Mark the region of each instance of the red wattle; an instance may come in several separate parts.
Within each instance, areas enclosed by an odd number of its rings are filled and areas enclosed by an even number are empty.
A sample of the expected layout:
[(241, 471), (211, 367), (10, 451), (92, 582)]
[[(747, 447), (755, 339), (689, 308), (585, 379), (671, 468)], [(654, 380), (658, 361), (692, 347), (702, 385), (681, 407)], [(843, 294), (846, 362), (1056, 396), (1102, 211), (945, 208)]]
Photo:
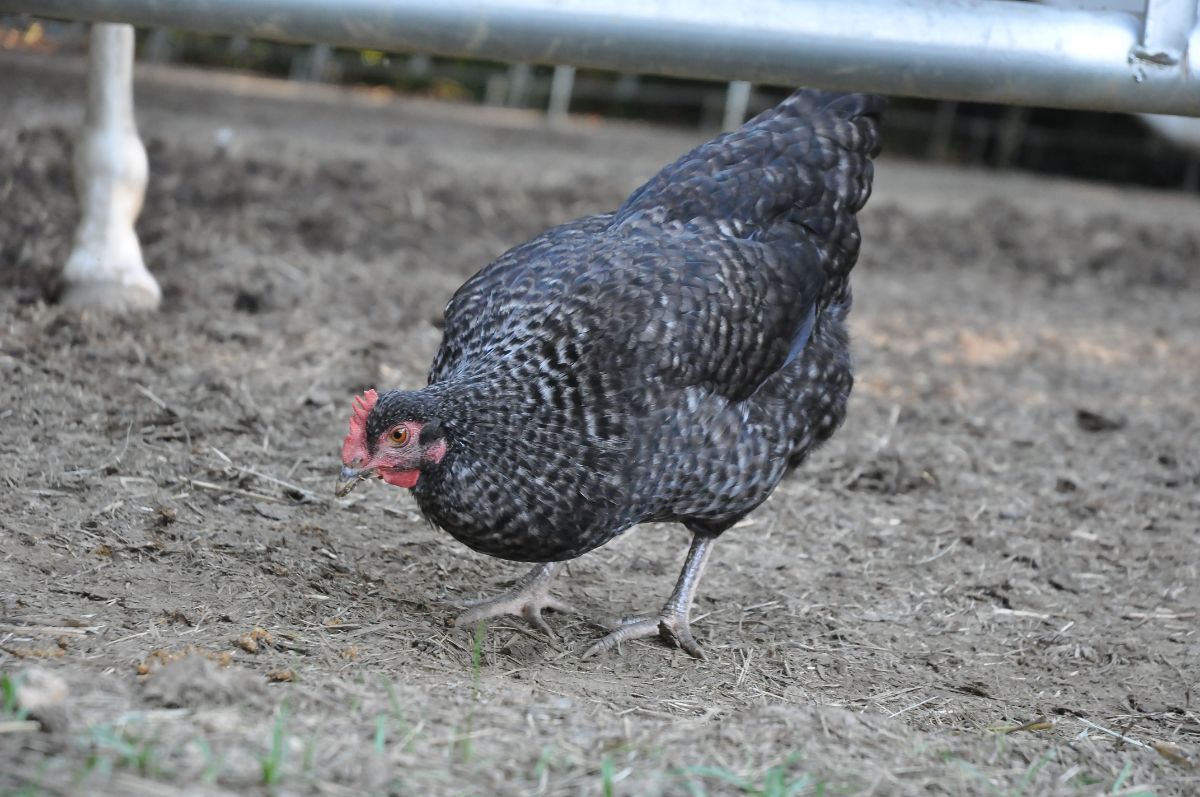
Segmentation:
[(394, 470), (382, 469), (379, 471), (382, 479), (389, 484), (406, 488), (413, 488), (417, 483), (420, 476), (420, 469), (408, 470)]

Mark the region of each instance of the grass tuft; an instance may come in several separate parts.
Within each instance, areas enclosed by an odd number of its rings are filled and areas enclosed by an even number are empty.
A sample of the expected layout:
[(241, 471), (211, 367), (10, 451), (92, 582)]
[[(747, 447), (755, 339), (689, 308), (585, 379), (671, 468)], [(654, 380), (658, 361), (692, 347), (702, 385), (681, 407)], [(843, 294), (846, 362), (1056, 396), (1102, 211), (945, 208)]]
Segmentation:
[(261, 772), (263, 784), (270, 787), (278, 784), (282, 778), (285, 753), (287, 706), (286, 702), (280, 704), (277, 714), (275, 725), (273, 730), (271, 748), (267, 755), (261, 761)]
[(374, 740), (373, 745), (374, 751), (377, 756), (381, 756), (385, 753), (386, 744), (388, 717), (384, 714), (376, 715)]
[(475, 625), (471, 655), (472, 693), (471, 705), (466, 718), (462, 747), (462, 758), (463, 764), (469, 762), (473, 753), (472, 736), (475, 712), (479, 699), (483, 650), (483, 644), (486, 637), (486, 624), (482, 620)]
[(219, 778), (223, 763), (222, 757), (214, 751), (207, 739), (203, 736), (197, 736), (194, 741), (204, 763), (201, 781), (205, 786), (215, 786)]
[(695, 766), (679, 771), (678, 775), (686, 778), (684, 785), (694, 797), (704, 797), (705, 793), (705, 781), (717, 781), (719, 793), (728, 793), (731, 786), (746, 797), (793, 797), (803, 793), (821, 796), (825, 794), (828, 784), (808, 773), (793, 776), (792, 769), (800, 755), (791, 755), (785, 762), (765, 769), (760, 782), (720, 767)]
[(23, 721), (27, 718), (28, 712), (18, 706), (19, 677), (11, 676), (4, 672), (0, 676), (0, 720), (7, 721)]
[(118, 767), (135, 770), (140, 775), (148, 777), (162, 777), (170, 773), (159, 762), (157, 740), (142, 738), (126, 732), (119, 732), (110, 726), (103, 725), (90, 727), (91, 742), (98, 751), (111, 752), (116, 760), (97, 755), (96, 759), (107, 769), (114, 764)]
[(602, 792), (604, 797), (614, 797), (615, 793), (614, 774), (614, 767), (611, 757), (605, 757), (602, 762), (601, 769)]

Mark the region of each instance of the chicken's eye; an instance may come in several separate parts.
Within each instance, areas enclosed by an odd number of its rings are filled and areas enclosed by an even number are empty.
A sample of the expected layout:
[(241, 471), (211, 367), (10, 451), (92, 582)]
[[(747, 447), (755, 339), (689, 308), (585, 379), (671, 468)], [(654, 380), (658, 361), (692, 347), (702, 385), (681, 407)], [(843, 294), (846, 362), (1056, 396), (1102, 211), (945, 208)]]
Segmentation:
[(390, 432), (389, 437), (390, 442), (397, 446), (401, 446), (408, 442), (410, 435), (409, 431), (406, 427), (400, 426), (402, 427), (397, 427)]

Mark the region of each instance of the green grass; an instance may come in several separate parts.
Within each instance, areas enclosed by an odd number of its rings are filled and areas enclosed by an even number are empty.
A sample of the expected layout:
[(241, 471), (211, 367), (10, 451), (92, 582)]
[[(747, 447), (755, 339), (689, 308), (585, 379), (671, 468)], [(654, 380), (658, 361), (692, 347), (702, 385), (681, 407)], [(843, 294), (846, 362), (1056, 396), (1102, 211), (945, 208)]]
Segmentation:
[(484, 621), (480, 621), (475, 625), (471, 655), (472, 699), (465, 722), (465, 730), (462, 737), (462, 762), (468, 764), (473, 754), (472, 736), (475, 713), (479, 698), (483, 652), (483, 644), (486, 637), (486, 625)]
[[(169, 776), (170, 772), (161, 762), (163, 756), (156, 740), (151, 738), (142, 738), (127, 731), (119, 731), (107, 725), (91, 726), (89, 730), (91, 744), (97, 751), (89, 761), (90, 766), (100, 766), (106, 769), (116, 766), (133, 770), (143, 776), (159, 778)], [(111, 754), (111, 758), (102, 754)]]
[(388, 720), (389, 726), (394, 725), (394, 729), (404, 741), (401, 748), (401, 752), (406, 752), (410, 750), (415, 742), (419, 729), (412, 727), (402, 706), (395, 692), (394, 684), (385, 678), (381, 678), (385, 690), (387, 695), (390, 713)]
[(1132, 771), (1132, 762), (1127, 760), (1111, 787), (1110, 792), (1111, 794), (1115, 794), (1119, 792), (1125, 782), (1128, 778)]
[(375, 725), (375, 731), (373, 745), (374, 751), (377, 756), (381, 756), (385, 753), (386, 746), (388, 717), (384, 714), (380, 714), (376, 716)]
[(30, 783), (25, 785), (17, 791), (9, 793), (5, 793), (3, 797), (40, 797), (46, 793), (39, 781)]
[(758, 780), (717, 767), (695, 766), (681, 770), (676, 774), (684, 779), (684, 785), (694, 797), (704, 797), (707, 793), (705, 789), (706, 782), (716, 784), (718, 793), (725, 794), (732, 787), (748, 797), (795, 797), (802, 794), (823, 797), (827, 794), (828, 784), (808, 773), (793, 774), (794, 765), (800, 756), (792, 755), (784, 763), (767, 768)]
[(28, 717), (28, 712), (18, 706), (17, 697), (19, 685), (19, 678), (5, 674), (0, 674), (0, 720), (7, 721), (23, 721)]
[[(1001, 789), (995, 786), (985, 774), (968, 762), (958, 759), (957, 763), (962, 772), (986, 786), (990, 793), (999, 797), (1028, 797), (1040, 793), (1035, 783), (1038, 773), (1048, 764), (1056, 759), (1057, 751), (1052, 749), (1043, 754), (1038, 760), (1032, 763), (1017, 785), (1008, 789)], [(1094, 787), (1104, 782), (1107, 778), (1098, 778), (1085, 772), (1079, 772), (1069, 782), (1080, 788), (1080, 794), (1093, 794), (1100, 793)], [(1109, 790), (1110, 795), (1119, 793), (1132, 772), (1132, 762), (1126, 761), (1121, 771), (1114, 780)], [(1123, 795), (1123, 797), (1156, 797), (1154, 790), (1146, 789)]]
[(273, 730), (271, 747), (266, 756), (262, 758), (260, 763), (262, 780), (263, 784), (269, 787), (276, 786), (282, 779), (285, 754), (287, 706), (286, 700), (278, 708), (275, 725)]
[(601, 770), (602, 789), (604, 797), (614, 797), (615, 793), (614, 774), (614, 766), (611, 758), (605, 757), (602, 763)]
[(1041, 769), (1057, 757), (1055, 750), (1049, 750), (1040, 757), (1037, 761), (1032, 764), (1023, 777), (1018, 787), (1017, 795), (1023, 795), (1033, 780)]
[(215, 785), (220, 775), (223, 763), (222, 757), (214, 752), (207, 739), (203, 736), (198, 736), (193, 740), (205, 763), (200, 782), (207, 786)]

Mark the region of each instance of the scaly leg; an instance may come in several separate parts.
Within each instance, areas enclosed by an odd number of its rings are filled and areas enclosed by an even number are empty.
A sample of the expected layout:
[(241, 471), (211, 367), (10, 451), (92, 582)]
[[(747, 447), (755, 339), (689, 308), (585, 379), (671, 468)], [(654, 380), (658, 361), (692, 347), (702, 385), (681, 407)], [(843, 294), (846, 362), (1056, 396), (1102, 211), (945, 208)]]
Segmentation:
[(695, 535), (686, 560), (672, 595), (657, 617), (623, 621), (620, 627), (591, 646), (584, 654), (585, 659), (610, 650), (628, 640), (658, 635), (665, 641), (671, 642), (693, 657), (703, 660), (707, 658), (690, 631), (689, 617), (691, 605), (706, 562), (716, 537)]
[(464, 602), (462, 605), (472, 607), (454, 620), (455, 627), (472, 627), (481, 620), (508, 615), (520, 617), (526, 620), (531, 626), (552, 638), (556, 636), (542, 616), (542, 610), (549, 609), (559, 612), (577, 612), (573, 605), (549, 595), (549, 586), (562, 563), (553, 562), (538, 565), (517, 581), (510, 590), (492, 598)]

